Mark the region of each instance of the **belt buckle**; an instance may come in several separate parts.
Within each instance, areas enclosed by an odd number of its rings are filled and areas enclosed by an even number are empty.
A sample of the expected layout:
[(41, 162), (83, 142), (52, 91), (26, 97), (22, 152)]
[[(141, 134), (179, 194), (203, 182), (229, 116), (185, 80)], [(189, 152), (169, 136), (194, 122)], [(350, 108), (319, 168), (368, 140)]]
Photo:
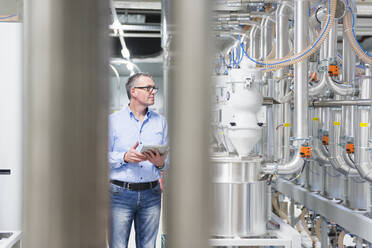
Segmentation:
[(127, 183), (127, 187), (126, 188), (130, 190), (132, 190), (131, 187), (132, 183)]

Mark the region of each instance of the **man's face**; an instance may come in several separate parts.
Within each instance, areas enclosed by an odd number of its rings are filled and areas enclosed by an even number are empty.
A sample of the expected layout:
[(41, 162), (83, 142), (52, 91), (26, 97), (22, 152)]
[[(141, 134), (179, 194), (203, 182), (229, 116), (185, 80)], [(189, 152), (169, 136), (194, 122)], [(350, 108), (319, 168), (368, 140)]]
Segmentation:
[(139, 88), (142, 87), (155, 87), (155, 85), (154, 81), (150, 78), (145, 76), (140, 76), (136, 81), (132, 89), (131, 88), (132, 98), (133, 98), (137, 99), (136, 100), (143, 105), (148, 106), (153, 105), (155, 100), (155, 96), (156, 90), (154, 90), (150, 88)]

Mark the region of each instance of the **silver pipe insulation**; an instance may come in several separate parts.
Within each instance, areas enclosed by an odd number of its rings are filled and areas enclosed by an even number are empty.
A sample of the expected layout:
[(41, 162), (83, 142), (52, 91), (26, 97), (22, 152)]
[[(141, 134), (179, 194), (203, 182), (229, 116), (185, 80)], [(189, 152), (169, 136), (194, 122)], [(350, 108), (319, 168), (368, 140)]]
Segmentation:
[(260, 35), (260, 28), (256, 27), (258, 26), (253, 26), (250, 31), (249, 36), (249, 55), (253, 58), (258, 58), (260, 49), (259, 48), (260, 38), (259, 33)]
[[(163, 50), (163, 102), (164, 110), (163, 114), (168, 120), (169, 114), (168, 101), (168, 97), (170, 78), (170, 72), (172, 57), (171, 51), (171, 47), (173, 40), (173, 32), (172, 27), (174, 27), (174, 21), (171, 15), (172, 2), (169, 0), (162, 0), (161, 5), (162, 6), (161, 11), (162, 22), (161, 27), (161, 46)], [(163, 187), (161, 215), (162, 221), (162, 227), (160, 231), (163, 239), (167, 235), (168, 231), (168, 198), (168, 171), (163, 171)]]
[(341, 125), (344, 123), (341, 123), (341, 110), (337, 109), (331, 109), (331, 127), (329, 133), (329, 143), (328, 147), (329, 151), (329, 156), (330, 154), (329, 160), (334, 169), (335, 169), (346, 176), (349, 175), (358, 175), (358, 173), (355, 169), (348, 166), (343, 158), (342, 154), (345, 147), (340, 145), (341, 143)]
[[(371, 114), (371, 107), (358, 107), (358, 118), (357, 133), (355, 155), (355, 165), (361, 177), (372, 183), (372, 172), (371, 153), (369, 150), (369, 143), (371, 124), (370, 126)], [(360, 86), (361, 89), (360, 94), (360, 99), (371, 99), (372, 95), (372, 82), (371, 78), (366, 78), (361, 81)], [(365, 70), (366, 76), (372, 76), (371, 69), (371, 65), (367, 65), (366, 72)]]
[(321, 134), (320, 124), (323, 120), (321, 118), (321, 109), (314, 109), (314, 116), (312, 124), (312, 128), (313, 146), (312, 153), (314, 156), (313, 158), (321, 165), (325, 164), (329, 164), (329, 157), (324, 154), (321, 149), (321, 146), (323, 146), (321, 139), (322, 133)]
[[(354, 81), (355, 75), (355, 67), (356, 57), (352, 50), (345, 33), (344, 32), (343, 41), (343, 48), (342, 69), (343, 67), (342, 74), (342, 80), (348, 82)], [(354, 141), (355, 137), (355, 128), (354, 123), (357, 110), (356, 106), (342, 106), (342, 119), (345, 124), (341, 126), (341, 135), (344, 139), (344, 144), (348, 141), (355, 143)], [(345, 161), (350, 167), (355, 168), (355, 162), (352, 161), (346, 151), (346, 146), (342, 154)], [(349, 100), (354, 100), (355, 99), (354, 95), (353, 97), (347, 96), (346, 98)], [(364, 99), (360, 101), (365, 101)]]
[[(290, 123), (289, 118), (285, 118), (285, 112), (290, 114), (290, 103), (286, 103), (278, 104), (274, 106), (275, 119), (275, 124), (276, 128), (275, 133), (274, 160), (277, 161), (280, 159), (283, 159), (283, 161), (289, 161), (284, 158), (289, 156), (289, 146), (290, 128), (285, 126), (284, 123)], [(288, 2), (281, 3), (276, 12), (276, 58), (279, 59), (287, 56), (290, 51), (289, 48), (289, 33), (287, 32), (289, 28), (289, 18), (291, 14), (292, 8)], [(288, 74), (288, 66), (280, 69), (275, 72), (274, 78), (280, 78), (278, 82), (275, 82), (276, 89), (274, 99), (281, 99), (285, 96), (288, 86), (289, 88), (289, 79), (282, 79), (287, 72)]]
[[(332, 61), (334, 62), (337, 61), (337, 31), (338, 23), (334, 21), (331, 31), (329, 32), (328, 39), (328, 63)], [(329, 88), (333, 90), (336, 94), (343, 96), (352, 96), (357, 94), (357, 90), (354, 87), (350, 86), (343, 86), (334, 82), (333, 82), (328, 73), (325, 73), (324, 76), (326, 80), (326, 82)]]
[[(261, 60), (266, 59), (270, 52), (272, 48), (273, 32), (272, 34), (273, 28), (273, 22), (270, 16), (267, 16), (262, 19), (261, 24), (260, 47), (260, 56)], [(273, 106), (269, 106), (267, 109), (267, 133), (266, 131), (267, 138), (267, 149), (266, 157), (271, 160), (274, 158), (274, 141), (275, 141), (274, 137), (275, 133), (274, 120)], [(269, 79), (273, 73), (263, 73), (263, 79), (262, 92), (264, 96), (274, 97), (274, 86), (273, 81)]]
[[(320, 100), (311, 101), (308, 105), (315, 108), (334, 107), (332, 108), (337, 107), (341, 108), (345, 106), (371, 106), (372, 104), (372, 99), (357, 99), (355, 100), (332, 100), (318, 101)], [(347, 114), (343, 117), (348, 118)]]
[[(266, 173), (291, 174), (296, 172), (304, 166), (304, 161), (300, 154), (300, 148), (308, 139), (308, 90), (307, 76), (308, 68), (308, 59), (304, 59), (304, 60), (294, 65), (295, 70), (294, 77), (294, 105), (295, 127), (295, 133), (294, 131), (295, 138), (294, 145), (298, 148), (295, 154), (289, 162), (283, 164), (273, 163), (268, 164), (263, 168), (263, 172)], [(308, 40), (308, 18), (307, 18), (309, 6), (309, 0), (296, 0), (295, 3), (295, 52), (299, 52), (306, 48)]]

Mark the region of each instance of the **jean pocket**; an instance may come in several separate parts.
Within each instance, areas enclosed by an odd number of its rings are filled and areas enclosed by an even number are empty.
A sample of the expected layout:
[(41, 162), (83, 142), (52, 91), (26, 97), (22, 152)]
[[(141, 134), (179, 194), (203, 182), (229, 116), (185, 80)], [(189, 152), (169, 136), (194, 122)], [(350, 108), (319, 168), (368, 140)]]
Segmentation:
[(123, 188), (119, 186), (112, 183), (110, 183), (110, 191), (113, 195), (117, 195), (121, 193), (123, 190)]
[(157, 186), (151, 189), (154, 194), (161, 194), (162, 192), (160, 186), (160, 184), (157, 185)]

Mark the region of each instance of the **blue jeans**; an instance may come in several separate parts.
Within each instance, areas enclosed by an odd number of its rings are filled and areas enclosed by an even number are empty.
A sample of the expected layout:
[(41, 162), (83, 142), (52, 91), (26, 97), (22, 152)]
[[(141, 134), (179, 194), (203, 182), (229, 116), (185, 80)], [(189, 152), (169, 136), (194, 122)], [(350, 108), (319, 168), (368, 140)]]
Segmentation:
[(127, 248), (129, 237), (131, 230), (132, 222), (134, 221), (136, 248), (155, 248), (159, 224), (161, 204), (161, 191), (159, 183), (155, 188), (141, 191), (132, 191), (110, 183), (111, 199), (111, 231), (110, 248)]

